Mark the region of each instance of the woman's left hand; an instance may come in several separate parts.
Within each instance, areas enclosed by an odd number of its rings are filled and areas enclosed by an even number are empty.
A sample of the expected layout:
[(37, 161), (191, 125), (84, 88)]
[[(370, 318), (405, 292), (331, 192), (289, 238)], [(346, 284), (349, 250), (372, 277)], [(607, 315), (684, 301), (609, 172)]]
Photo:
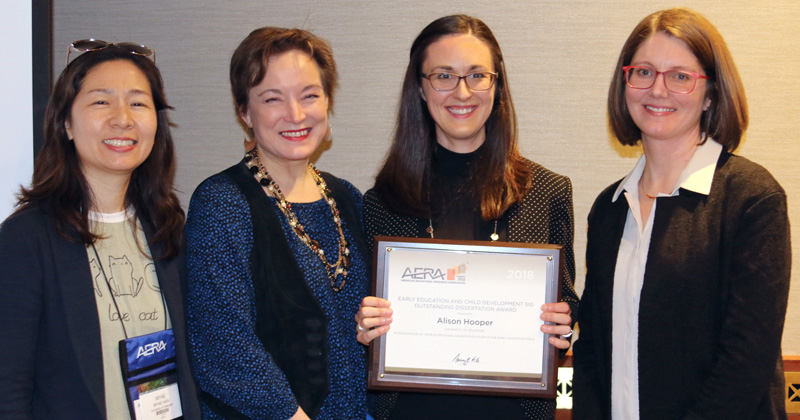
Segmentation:
[(384, 334), (389, 330), (393, 313), (390, 301), (372, 296), (367, 296), (362, 301), (355, 317), (357, 333), (357, 339), (361, 344), (368, 345), (374, 339)]
[[(571, 324), (572, 322), (571, 315), (571, 310), (569, 306), (566, 302), (560, 302), (556, 303), (549, 303), (542, 305), (541, 309), (543, 312), (539, 317), (544, 321), (552, 323), (556, 325), (546, 324), (541, 326), (541, 332), (552, 335), (548, 339), (549, 343), (559, 349), (566, 349), (570, 347), (570, 340), (572, 332)], [(570, 336), (563, 339), (561, 336)]]

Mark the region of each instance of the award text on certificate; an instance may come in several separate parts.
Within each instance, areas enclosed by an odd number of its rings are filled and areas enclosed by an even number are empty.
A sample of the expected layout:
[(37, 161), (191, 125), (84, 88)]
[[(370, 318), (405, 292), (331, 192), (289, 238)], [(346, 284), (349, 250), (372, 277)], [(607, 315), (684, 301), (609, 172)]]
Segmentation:
[(546, 256), (538, 255), (483, 252), (429, 252), (413, 248), (394, 247), (391, 251), (390, 264), (385, 268), (390, 279), (387, 294), (394, 312), (392, 327), (386, 336), (385, 367), (387, 371), (418, 371), (436, 373), (455, 372), (524, 377), (536, 377), (542, 375), (543, 335), (540, 331), (541, 321), (539, 317), (545, 298), (548, 261)]

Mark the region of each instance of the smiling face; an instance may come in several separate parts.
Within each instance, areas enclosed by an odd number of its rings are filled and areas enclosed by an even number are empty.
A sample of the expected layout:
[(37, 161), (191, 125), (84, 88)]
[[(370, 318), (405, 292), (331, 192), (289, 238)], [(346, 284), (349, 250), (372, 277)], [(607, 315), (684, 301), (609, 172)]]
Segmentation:
[(242, 119), (253, 131), (260, 158), (268, 167), (270, 161), (279, 165), (306, 164), (311, 155), (326, 136), (328, 128), (327, 97), (322, 86), (319, 67), (310, 55), (299, 50), (293, 50), (270, 57), (267, 64), (267, 71), (262, 81), (256, 86), (250, 89), (247, 108), (241, 115)]
[[(641, 131), (643, 142), (656, 141), (672, 141), (697, 143), (700, 137), (700, 123), (703, 110), (710, 105), (710, 100), (706, 98), (706, 80), (698, 79), (694, 91), (687, 94), (679, 94), (668, 91), (663, 82), (663, 75), (659, 75), (653, 86), (648, 89), (634, 89), (626, 86), (625, 96), (628, 109), (632, 119)], [(647, 66), (661, 72), (672, 70), (680, 70), (702, 74), (705, 74), (698, 60), (686, 43), (663, 32), (658, 32), (643, 42), (632, 58), (630, 65), (639, 66)]]
[(151, 87), (145, 75), (138, 67), (128, 60), (115, 60), (101, 63), (90, 70), (85, 77), (71, 108), (70, 118), (65, 125), (68, 137), (75, 145), (83, 173), (90, 182), (110, 176), (124, 176), (129, 178), (134, 170), (147, 159), (153, 147), (157, 125), (157, 114), (151, 92)]
[[(423, 79), (421, 93), (427, 104), (429, 112), (436, 124), (435, 132), (438, 144), (452, 151), (466, 153), (476, 150), (485, 140), (485, 124), (492, 111), (496, 84), (486, 91), (470, 91), (462, 79), (453, 91), (435, 91), (428, 80)], [(490, 48), (477, 37), (467, 34), (448, 35), (431, 44), (427, 49), (421, 71), (426, 74), (441, 72), (448, 72), (460, 75), (476, 72), (495, 72)]]

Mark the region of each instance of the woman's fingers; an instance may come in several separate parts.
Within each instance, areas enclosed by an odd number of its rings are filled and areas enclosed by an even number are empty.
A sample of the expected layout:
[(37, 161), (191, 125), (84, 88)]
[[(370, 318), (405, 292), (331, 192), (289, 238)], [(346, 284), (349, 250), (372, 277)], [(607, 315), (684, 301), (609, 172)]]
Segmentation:
[(541, 332), (552, 335), (548, 339), (549, 343), (559, 349), (567, 349), (570, 345), (570, 340), (572, 333), (572, 327), (571, 329), (572, 320), (570, 315), (571, 311), (567, 302), (559, 302), (557, 303), (550, 303), (542, 305), (542, 313), (539, 319), (552, 324), (545, 324), (541, 326)]
[(385, 325), (373, 329), (359, 330), (357, 333), (357, 340), (361, 343), (365, 345), (369, 345), (372, 340), (386, 333), (390, 329), (390, 325)]
[(359, 309), (355, 317), (358, 341), (366, 345), (375, 338), (386, 333), (389, 329), (389, 325), (392, 321), (392, 316), (393, 312), (390, 307), (391, 303), (387, 300), (372, 296), (368, 296), (363, 299)]
[(559, 349), (568, 349), (570, 346), (570, 341), (561, 338), (556, 336), (552, 336), (548, 338), (548, 342), (555, 347)]
[(391, 302), (385, 299), (380, 298), (373, 296), (368, 296), (363, 298), (360, 304), (360, 306), (372, 307), (387, 308), (391, 306)]

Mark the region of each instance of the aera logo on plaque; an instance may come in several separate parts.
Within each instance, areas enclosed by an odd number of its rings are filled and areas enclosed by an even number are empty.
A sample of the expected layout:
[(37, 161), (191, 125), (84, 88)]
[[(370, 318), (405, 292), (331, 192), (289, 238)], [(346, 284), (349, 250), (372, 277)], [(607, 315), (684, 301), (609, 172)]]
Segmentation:
[(556, 352), (540, 329), (544, 322), (539, 317), (542, 303), (559, 301), (561, 245), (423, 239), (418, 238), (375, 237), (374, 295), (392, 301), (393, 317), (392, 328), (370, 344), (369, 388), (377, 390), (393, 390), (555, 398)]
[(401, 277), (401, 281), (434, 282), (444, 281), (449, 282), (460, 282), (462, 283), (466, 281), (467, 264), (466, 262), (446, 268), (416, 267), (406, 267)]

